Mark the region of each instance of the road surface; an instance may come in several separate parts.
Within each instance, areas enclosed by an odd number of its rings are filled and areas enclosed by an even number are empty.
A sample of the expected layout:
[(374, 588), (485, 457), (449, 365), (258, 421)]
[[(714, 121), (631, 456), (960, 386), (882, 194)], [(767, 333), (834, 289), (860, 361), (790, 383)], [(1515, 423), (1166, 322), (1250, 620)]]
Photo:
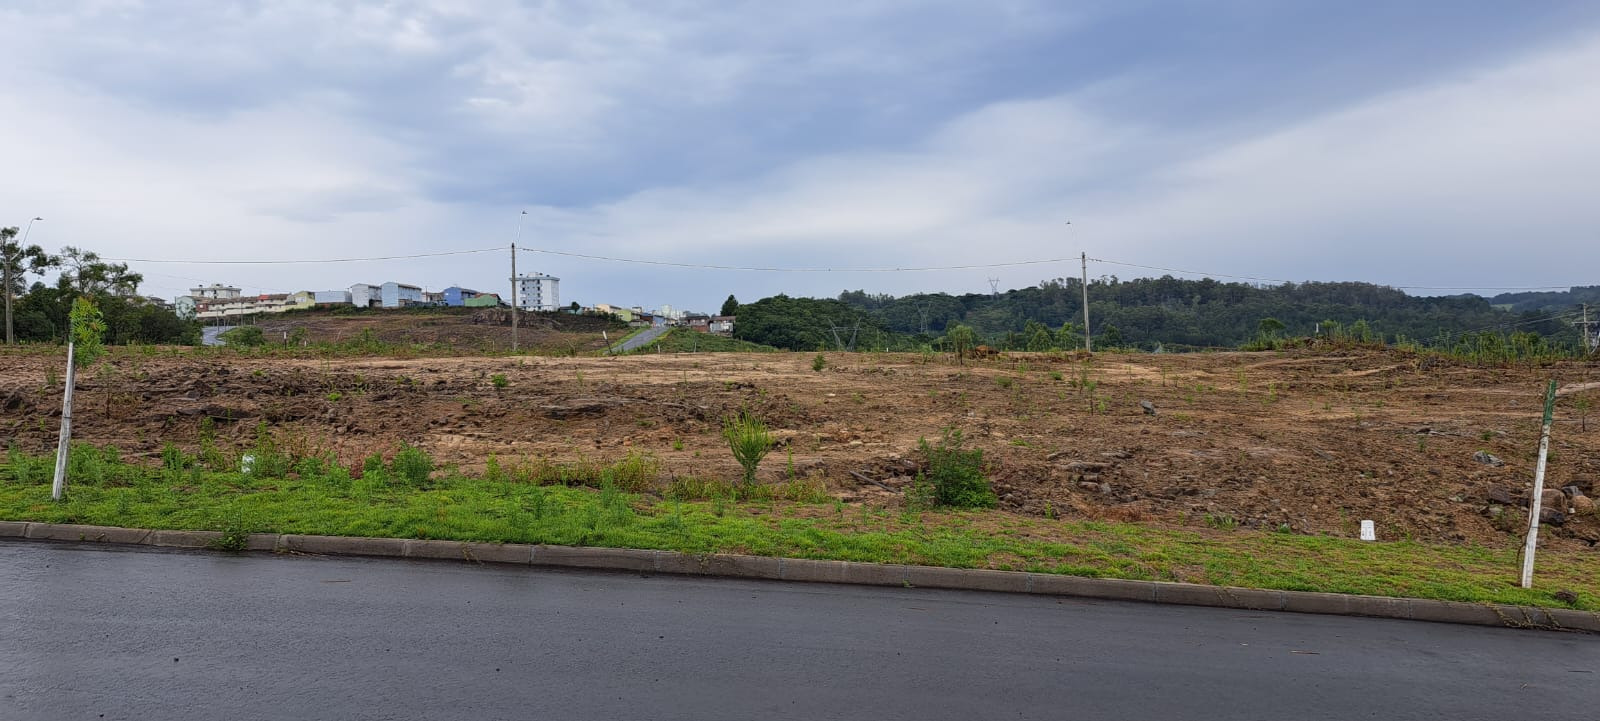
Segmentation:
[(1594, 719), (1600, 710), (1600, 638), (1579, 635), (1420, 623), (978, 593), (542, 570), (454, 563), (191, 553), (4, 541), (0, 554), (0, 719), (645, 719), (1413, 719)]
[(642, 348), (670, 330), (669, 326), (653, 326), (629, 338), (609, 351), (612, 354), (628, 352)]

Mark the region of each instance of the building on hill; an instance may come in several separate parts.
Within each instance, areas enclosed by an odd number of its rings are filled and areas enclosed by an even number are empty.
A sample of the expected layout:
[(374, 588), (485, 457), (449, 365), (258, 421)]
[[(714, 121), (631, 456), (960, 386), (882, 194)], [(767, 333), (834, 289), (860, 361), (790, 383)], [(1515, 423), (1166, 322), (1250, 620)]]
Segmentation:
[(380, 302), (382, 308), (398, 308), (423, 302), (423, 290), (418, 286), (391, 281), (383, 284), (380, 288)]
[(708, 327), (707, 331), (713, 334), (732, 337), (736, 316), (714, 316), (709, 319)]
[(363, 283), (358, 283), (350, 286), (351, 303), (356, 307), (361, 308), (375, 307), (381, 304), (381, 286)]
[(468, 298), (461, 304), (467, 307), (498, 307), (504, 304), (499, 295), (495, 293), (480, 293), (470, 298)]
[(533, 273), (512, 278), (517, 297), (513, 300), (521, 310), (554, 311), (559, 307), (559, 278), (539, 273)]
[(479, 291), (456, 286), (452, 286), (443, 290), (443, 298), (444, 302), (447, 306), (458, 307), (467, 305), (467, 301), (472, 299), (480, 295)]
[(352, 303), (352, 294), (350, 290), (326, 290), (313, 292), (313, 302), (317, 305), (347, 305)]
[(680, 324), (698, 332), (709, 332), (710, 317), (705, 315), (695, 314), (688, 314), (681, 319)]

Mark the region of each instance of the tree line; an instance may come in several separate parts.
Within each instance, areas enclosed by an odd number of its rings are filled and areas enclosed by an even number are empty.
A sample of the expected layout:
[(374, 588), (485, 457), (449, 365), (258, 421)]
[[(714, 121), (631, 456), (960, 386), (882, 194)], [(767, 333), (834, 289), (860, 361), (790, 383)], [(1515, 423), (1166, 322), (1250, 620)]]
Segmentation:
[[(174, 311), (138, 294), (143, 275), (130, 271), (126, 264), (104, 261), (97, 253), (71, 246), (51, 254), (36, 244), (24, 246), (16, 239), (18, 227), (0, 228), (0, 285), (4, 295), (4, 337), (7, 342), (62, 342), (67, 336), (73, 304), (78, 298), (91, 298), (103, 316), (105, 342), (109, 344), (144, 343), (197, 344), (200, 339), (199, 323), (180, 319)], [(43, 277), (52, 272), (58, 272), (54, 284), (46, 284)]]
[[(1525, 297), (1520, 312), (1477, 295), (1412, 296), (1394, 288), (1361, 282), (1315, 282), (1268, 285), (1168, 277), (1122, 280), (1111, 276), (1089, 282), (1090, 318), (1096, 346), (1169, 351), (1250, 346), (1271, 337), (1312, 336), (1329, 328), (1358, 328), (1373, 341), (1452, 345), (1464, 334), (1485, 331), (1535, 333), (1552, 345), (1577, 345), (1578, 331), (1563, 319), (1548, 319), (1550, 307), (1560, 307), (1560, 297), (1540, 295), (1538, 309)], [(857, 347), (901, 350), (936, 345), (957, 324), (971, 329), (976, 342), (1007, 350), (1042, 350), (1081, 347), (1084, 324), (1080, 280), (1057, 278), (1026, 288), (988, 294), (925, 293), (902, 296), (848, 290), (831, 299), (796, 298), (780, 295), (737, 306), (736, 338), (798, 351), (840, 347), (847, 331), (855, 334)]]

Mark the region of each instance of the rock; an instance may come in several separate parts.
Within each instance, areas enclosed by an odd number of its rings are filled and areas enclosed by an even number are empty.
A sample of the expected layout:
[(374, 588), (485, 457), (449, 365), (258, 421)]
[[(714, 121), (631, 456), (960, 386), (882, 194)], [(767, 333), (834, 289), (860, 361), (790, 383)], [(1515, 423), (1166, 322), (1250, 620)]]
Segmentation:
[(1584, 495), (1583, 491), (1574, 485), (1569, 485), (1562, 488), (1562, 492), (1570, 498), (1574, 498)]
[(1496, 456), (1485, 451), (1481, 450), (1473, 454), (1473, 459), (1481, 463), (1494, 467), (1499, 467), (1504, 465), (1503, 460)]
[(1100, 484), (1087, 481), (1081, 481), (1076, 484), (1080, 489), (1092, 492), (1098, 492), (1099, 490)]
[(1567, 519), (1567, 514), (1553, 508), (1543, 507), (1540, 513), (1540, 523), (1555, 526), (1563, 525)]
[(1098, 485), (1098, 490), (1101, 494), (1106, 495), (1110, 495), (1112, 492), (1112, 486), (1108, 483), (1103, 482)]
[(1496, 485), (1490, 485), (1486, 492), (1486, 499), (1492, 503), (1502, 505), (1511, 505), (1514, 501), (1513, 497), (1510, 490), (1502, 486)]
[(1155, 406), (1148, 400), (1141, 400), (1140, 405), (1146, 415), (1155, 416), (1157, 413)]
[(1571, 605), (1575, 604), (1579, 601), (1577, 594), (1570, 590), (1564, 589), (1558, 591), (1553, 594), (1554, 599), (1566, 604)]
[(1498, 519), (1504, 514), (1505, 510), (1504, 506), (1496, 504), (1491, 504), (1485, 508), (1484, 513), (1485, 516), (1491, 519)]
[(1573, 498), (1571, 502), (1574, 515), (1581, 516), (1595, 514), (1595, 502), (1588, 496), (1579, 495)]
[(1541, 505), (1542, 509), (1555, 509), (1565, 514), (1569, 509), (1568, 501), (1564, 493), (1559, 490), (1551, 489), (1546, 489), (1541, 498)]
[(1084, 473), (1098, 473), (1106, 470), (1110, 464), (1101, 462), (1075, 461), (1070, 463), (1066, 464), (1066, 469), (1071, 472)]

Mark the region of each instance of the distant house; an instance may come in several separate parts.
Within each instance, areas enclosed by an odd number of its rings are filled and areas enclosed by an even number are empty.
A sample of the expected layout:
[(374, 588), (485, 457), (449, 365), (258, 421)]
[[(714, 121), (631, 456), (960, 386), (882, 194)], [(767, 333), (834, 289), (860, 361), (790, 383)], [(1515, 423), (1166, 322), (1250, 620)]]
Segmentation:
[(464, 288), (457, 286), (453, 286), (443, 290), (443, 299), (446, 306), (457, 307), (468, 305), (467, 301), (479, 296), (480, 292), (475, 290)]
[(503, 304), (499, 295), (495, 293), (480, 293), (463, 301), (463, 305), (467, 307), (498, 307)]
[(683, 325), (693, 330), (700, 332), (709, 332), (710, 317), (703, 315), (686, 315), (681, 321)]
[(313, 302), (317, 305), (328, 305), (351, 304), (352, 300), (352, 292), (349, 290), (326, 290), (313, 292)]
[(381, 308), (398, 308), (423, 302), (423, 290), (418, 286), (390, 281), (383, 284), (380, 288), (380, 294)]
[(381, 286), (371, 284), (357, 283), (350, 287), (351, 304), (359, 308), (365, 308), (377, 306), (381, 301)]
[(736, 316), (714, 316), (709, 319), (708, 330), (710, 333), (727, 336), (731, 336), (733, 332)]

